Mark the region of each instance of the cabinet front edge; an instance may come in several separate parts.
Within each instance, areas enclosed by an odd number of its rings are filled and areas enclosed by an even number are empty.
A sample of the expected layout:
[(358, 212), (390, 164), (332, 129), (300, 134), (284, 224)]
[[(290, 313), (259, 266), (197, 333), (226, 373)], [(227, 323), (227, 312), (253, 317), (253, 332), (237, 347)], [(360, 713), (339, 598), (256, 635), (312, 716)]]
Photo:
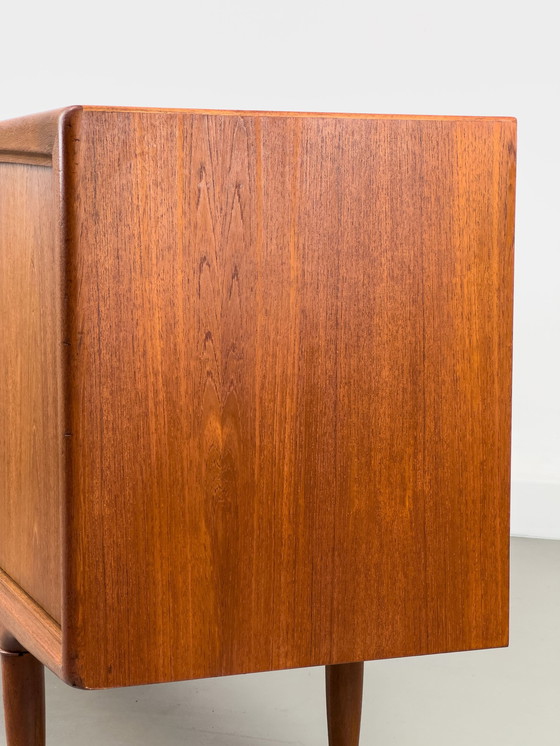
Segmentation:
[(62, 678), (62, 636), (61, 629), (55, 620), (26, 593), (13, 579), (0, 569), (0, 624), (18, 643), (58, 676)]
[(53, 153), (58, 136), (60, 124), (71, 112), (82, 109), (78, 105), (17, 118), (0, 122), (0, 162), (9, 163), (17, 163), (48, 167), (52, 165)]

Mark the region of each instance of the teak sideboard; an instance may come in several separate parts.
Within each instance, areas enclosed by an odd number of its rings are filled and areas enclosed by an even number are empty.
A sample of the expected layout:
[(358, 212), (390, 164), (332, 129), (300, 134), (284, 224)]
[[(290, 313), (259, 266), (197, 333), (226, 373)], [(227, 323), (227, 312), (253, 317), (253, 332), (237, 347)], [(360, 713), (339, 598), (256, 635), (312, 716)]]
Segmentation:
[(43, 664), (72, 686), (95, 689), (319, 665), (327, 666), (328, 729), (331, 746), (356, 746), (359, 734), (363, 661), (502, 646), (508, 643), (508, 576), (512, 290), (516, 122), (513, 118), (326, 114), (75, 107), (0, 123), (0, 629), (8, 746), (39, 746), (44, 743)]

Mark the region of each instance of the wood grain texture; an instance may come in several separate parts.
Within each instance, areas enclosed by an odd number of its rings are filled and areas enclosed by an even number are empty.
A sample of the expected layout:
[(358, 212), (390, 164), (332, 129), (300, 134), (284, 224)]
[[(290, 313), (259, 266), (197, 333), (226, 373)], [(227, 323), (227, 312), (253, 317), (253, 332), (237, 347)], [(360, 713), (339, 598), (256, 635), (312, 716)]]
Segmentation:
[(6, 655), (0, 654), (1, 661), (4, 709), (4, 718), (6, 738), (6, 746), (45, 746), (45, 704), (44, 669), (41, 663), (30, 654), (16, 655)]
[(327, 665), (325, 670), (327, 719), (328, 737), (329, 746), (358, 746), (360, 737), (363, 689), (364, 665), (362, 661), (346, 664)]
[[(48, 614), (60, 621), (61, 607), (61, 487), (63, 436), (60, 406), (62, 395), (61, 370), (62, 340), (60, 288), (61, 284), (61, 261), (57, 233), (57, 181), (53, 169), (27, 165), (0, 163), (0, 315), (2, 326), (0, 341), (0, 530), (0, 567), (44, 608)], [(0, 145), (3, 132), (0, 126)]]
[(509, 119), (303, 116), (86, 109), (69, 123), (67, 188), (68, 404), (66, 411), (69, 453), (66, 515), (64, 620), (65, 678), (78, 686), (102, 687), (506, 645), (508, 630), (509, 465), (515, 121)]

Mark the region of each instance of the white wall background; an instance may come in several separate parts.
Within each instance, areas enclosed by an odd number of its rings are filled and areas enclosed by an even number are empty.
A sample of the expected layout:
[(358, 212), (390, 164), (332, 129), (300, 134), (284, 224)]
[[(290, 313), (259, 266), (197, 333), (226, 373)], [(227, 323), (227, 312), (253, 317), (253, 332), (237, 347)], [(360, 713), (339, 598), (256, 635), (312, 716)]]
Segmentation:
[(560, 196), (560, 157), (558, 148), (560, 69), (557, 4), (552, 0), (472, 0), (468, 4), (439, 0), (337, 0), (287, 0), (271, 3), (266, 0), (207, 0), (147, 3), (117, 0), (86, 2), (3, 2), (0, 17), (0, 119), (72, 104), (102, 104), (198, 108), (227, 108), (429, 114), (510, 115), (519, 117), (517, 210), (512, 529), (515, 534), (560, 538), (560, 233), (558, 227)]

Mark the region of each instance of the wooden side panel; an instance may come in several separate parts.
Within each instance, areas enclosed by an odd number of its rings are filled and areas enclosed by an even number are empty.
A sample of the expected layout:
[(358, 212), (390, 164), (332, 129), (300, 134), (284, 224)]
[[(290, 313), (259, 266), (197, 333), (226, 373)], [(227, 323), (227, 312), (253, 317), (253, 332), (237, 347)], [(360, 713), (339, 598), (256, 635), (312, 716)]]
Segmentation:
[(60, 280), (61, 264), (57, 232), (58, 204), (56, 179), (52, 168), (18, 163), (0, 163), (0, 415), (0, 568), (56, 620), (61, 619), (61, 481), (63, 438), (61, 412), (61, 360), (62, 350)]
[(515, 123), (510, 120), (433, 120), (84, 111), (75, 144), (69, 263), (72, 499), (69, 515), (66, 677), (81, 686), (100, 687), (505, 645), (508, 631), (508, 538), (512, 272)]

